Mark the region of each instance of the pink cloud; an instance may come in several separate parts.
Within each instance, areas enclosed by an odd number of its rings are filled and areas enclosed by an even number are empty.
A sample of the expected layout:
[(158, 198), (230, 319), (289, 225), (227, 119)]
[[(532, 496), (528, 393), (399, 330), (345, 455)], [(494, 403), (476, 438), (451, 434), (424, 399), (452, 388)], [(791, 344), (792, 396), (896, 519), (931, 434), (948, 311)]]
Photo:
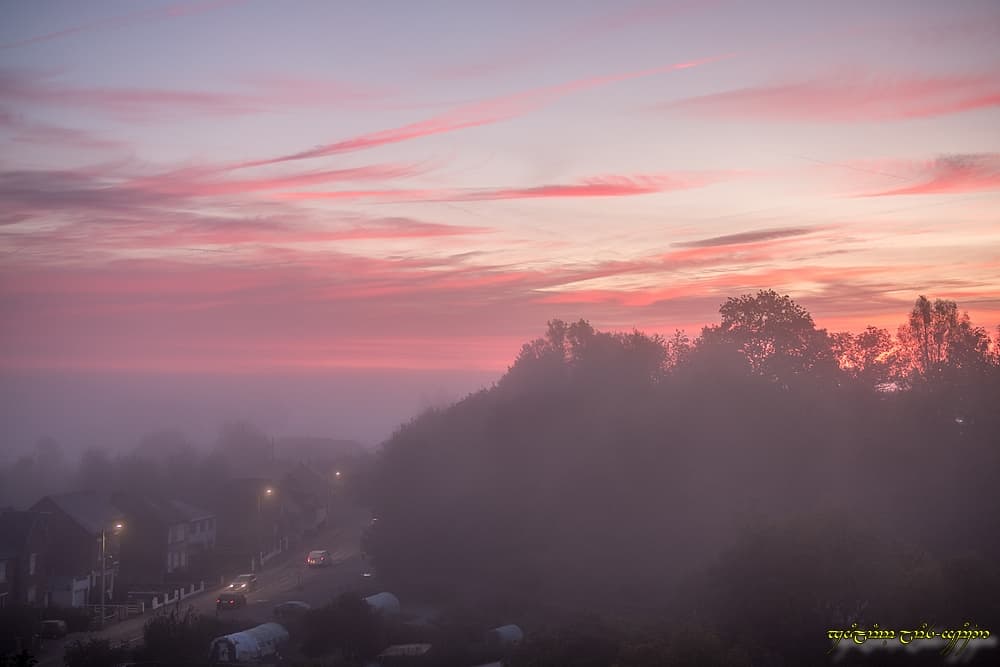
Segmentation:
[(615, 175), (594, 177), (570, 184), (551, 184), (521, 188), (501, 188), (450, 190), (350, 190), (327, 192), (286, 192), (275, 195), (280, 199), (293, 200), (327, 199), (334, 200), (362, 200), (424, 202), (463, 202), (519, 199), (613, 197), (632, 196), (698, 188), (723, 180), (726, 173), (689, 173), (665, 174)]
[(661, 109), (672, 109), (720, 118), (749, 119), (779, 122), (865, 122), (938, 116), (1000, 106), (1000, 76), (993, 74), (976, 76), (966, 75), (922, 76), (878, 76), (853, 73), (806, 82), (754, 87), (697, 97), (663, 105)]
[(725, 55), (619, 74), (586, 78), (461, 106), (455, 109), (433, 117), (398, 127), (366, 134), (324, 145), (311, 149), (281, 156), (235, 164), (233, 168), (256, 167), (290, 161), (322, 157), (372, 148), (479, 126), (493, 124), (520, 116), (543, 107), (566, 95), (619, 82), (696, 67), (734, 57)]
[(916, 184), (873, 193), (861, 196), (873, 197), (902, 195), (937, 194), (954, 194), (971, 192), (1000, 190), (1000, 154), (990, 154), (946, 156), (927, 163), (909, 164), (909, 171), (915, 172)]
[(118, 150), (128, 146), (123, 142), (106, 138), (81, 129), (64, 127), (24, 120), (20, 115), (0, 110), (0, 126), (11, 132), (10, 140), (16, 143), (35, 144), (45, 144), (90, 150)]
[(72, 87), (59, 84), (49, 76), (20, 72), (0, 70), (0, 99), (8, 104), (65, 107), (75, 110), (84, 109), (114, 115), (124, 120), (137, 121), (168, 119), (179, 115), (202, 114), (228, 117), (263, 113), (279, 109), (360, 102), (378, 97), (380, 93), (341, 83), (321, 82), (306, 82), (287, 79), (263, 79), (253, 81), (246, 85), (252, 89), (245, 92), (211, 90), (201, 91), (145, 88), (105, 87)]
[[(240, 372), (247, 369), (361, 367), (507, 367), (522, 342), (540, 334), (547, 319), (587, 317), (598, 326), (632, 326), (669, 333), (677, 325), (717, 321), (717, 308), (728, 296), (760, 288), (808, 282), (817, 285), (806, 294), (792, 294), (816, 315), (818, 325), (836, 327), (845, 303), (860, 304), (867, 323), (901, 322), (910, 304), (899, 292), (896, 266), (816, 267), (735, 267), (696, 274), (673, 274), (659, 286), (643, 289), (552, 291), (587, 278), (642, 272), (665, 261), (654, 257), (625, 262), (529, 271), (515, 265), (476, 266), (455, 258), (379, 259), (341, 253), (274, 249), (245, 264), (165, 260), (117, 261), (90, 268), (63, 263), (47, 267), (16, 260), (0, 266), (0, 310), (13, 315), (0, 333), (0, 368), (95, 368), (147, 370)], [(1000, 312), (996, 295), (971, 284), (951, 286), (952, 292), (977, 297), (977, 312)], [(725, 261), (725, 246), (703, 246), (700, 250), (716, 249), (719, 263)], [(406, 314), (406, 332), (398, 331), (401, 312)]]
[(236, 4), (241, 4), (247, 0), (215, 0), (207, 2), (176, 3), (155, 9), (136, 12), (120, 16), (100, 20), (44, 34), (34, 36), (11, 42), (0, 44), (0, 50), (10, 49), (48, 41), (81, 33), (116, 27), (159, 19), (167, 19), (193, 15)]
[(273, 220), (249, 220), (195, 219), (190, 222), (170, 225), (153, 221), (147, 225), (129, 226), (113, 240), (113, 244), (132, 250), (139, 248), (182, 248), (186, 246), (309, 243), (342, 241), (441, 238), (487, 233), (493, 230), (486, 228), (429, 223), (405, 218), (385, 218), (334, 226), (304, 225), (292, 225)]
[(124, 187), (159, 193), (168, 193), (186, 197), (206, 197), (241, 194), (292, 187), (298, 187), (335, 182), (354, 181), (375, 181), (409, 177), (425, 173), (429, 170), (429, 166), (410, 164), (379, 164), (357, 167), (305, 172), (301, 173), (251, 179), (209, 179), (224, 170), (218, 167), (199, 167), (177, 170), (151, 177), (134, 179), (126, 183)]

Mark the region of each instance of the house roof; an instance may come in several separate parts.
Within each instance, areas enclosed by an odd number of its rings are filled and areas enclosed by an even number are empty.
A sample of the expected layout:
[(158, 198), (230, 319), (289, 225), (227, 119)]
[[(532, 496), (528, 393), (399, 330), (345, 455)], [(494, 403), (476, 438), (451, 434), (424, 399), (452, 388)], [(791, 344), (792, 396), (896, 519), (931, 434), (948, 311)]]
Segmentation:
[(122, 512), (105, 497), (93, 491), (80, 491), (76, 492), (46, 496), (40, 503), (49, 500), (81, 527), (89, 533), (96, 534), (109, 527), (122, 518)]
[(0, 516), (0, 559), (11, 558), (17, 556), (23, 548), (33, 528), (39, 519), (38, 513), (29, 511), (4, 511)]
[(215, 516), (214, 512), (177, 500), (169, 501), (179, 514), (184, 517), (189, 521), (193, 521)]
[(166, 525), (185, 523), (199, 519), (214, 516), (213, 512), (174, 499), (156, 498), (148, 496), (139, 496), (123, 494), (117, 494), (114, 501), (131, 512), (135, 512)]

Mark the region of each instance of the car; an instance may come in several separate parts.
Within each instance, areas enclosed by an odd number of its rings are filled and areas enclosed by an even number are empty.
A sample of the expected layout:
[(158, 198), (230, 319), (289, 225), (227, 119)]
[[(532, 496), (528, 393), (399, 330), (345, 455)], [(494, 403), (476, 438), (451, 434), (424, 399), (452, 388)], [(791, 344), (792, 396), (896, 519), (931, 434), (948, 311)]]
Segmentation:
[(216, 600), (217, 609), (233, 609), (245, 606), (247, 602), (245, 595), (236, 593), (221, 593)]
[(313, 550), (307, 555), (306, 564), (311, 567), (327, 567), (332, 565), (332, 557), (329, 551), (325, 550)]
[(257, 587), (257, 577), (253, 574), (241, 574), (236, 577), (229, 585), (226, 590), (230, 592), (240, 592), (244, 591), (249, 592), (255, 590)]
[(307, 612), (311, 610), (311, 605), (301, 601), (287, 601), (274, 606), (273, 613), (276, 619), (282, 620), (286, 620), (303, 616)]

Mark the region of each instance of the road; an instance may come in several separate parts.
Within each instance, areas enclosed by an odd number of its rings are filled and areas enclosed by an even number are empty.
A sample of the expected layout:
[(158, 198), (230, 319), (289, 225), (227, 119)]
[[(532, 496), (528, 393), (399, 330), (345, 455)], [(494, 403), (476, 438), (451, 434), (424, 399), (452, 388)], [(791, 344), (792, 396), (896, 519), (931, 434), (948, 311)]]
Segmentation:
[[(241, 627), (248, 628), (273, 619), (273, 607), (282, 602), (294, 600), (304, 601), (315, 607), (323, 605), (341, 592), (355, 590), (365, 594), (373, 592), (371, 580), (362, 576), (366, 568), (360, 552), (361, 534), (369, 519), (367, 514), (357, 511), (330, 521), (330, 527), (304, 546), (302, 554), (293, 553), (279, 562), (275, 561), (258, 573), (258, 588), (247, 595), (248, 604), (243, 608), (220, 612), (227, 618), (236, 620)], [(159, 610), (110, 626), (102, 631), (71, 634), (59, 641), (48, 641), (39, 655), (38, 667), (58, 667), (62, 665), (66, 646), (78, 640), (86, 641), (92, 638), (109, 639), (114, 646), (127, 641), (131, 647), (141, 643), (144, 624), (158, 612), (179, 608), (172, 604)], [(189, 608), (201, 614), (215, 614), (216, 588), (180, 601), (179, 610), (181, 614)], [(311, 549), (326, 549), (332, 553), (333, 566), (324, 568), (310, 568), (305, 565), (305, 555)]]

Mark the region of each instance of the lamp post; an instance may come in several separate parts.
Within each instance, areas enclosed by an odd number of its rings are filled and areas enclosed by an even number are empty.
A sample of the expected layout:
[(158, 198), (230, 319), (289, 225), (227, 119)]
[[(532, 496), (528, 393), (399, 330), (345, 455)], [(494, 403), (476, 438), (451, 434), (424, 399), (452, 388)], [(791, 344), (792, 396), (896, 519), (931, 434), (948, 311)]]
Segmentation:
[[(106, 558), (107, 528), (103, 527), (101, 533), (101, 584), (99, 610), (100, 614), (99, 627), (103, 630), (105, 621), (106, 576)], [(118, 535), (124, 527), (124, 523), (116, 522), (112, 528), (113, 534)]]
[(263, 554), (262, 550), (263, 546), (263, 539), (262, 498), (273, 496), (274, 492), (273, 488), (269, 486), (257, 493), (257, 508), (258, 540), (258, 559), (262, 561)]

